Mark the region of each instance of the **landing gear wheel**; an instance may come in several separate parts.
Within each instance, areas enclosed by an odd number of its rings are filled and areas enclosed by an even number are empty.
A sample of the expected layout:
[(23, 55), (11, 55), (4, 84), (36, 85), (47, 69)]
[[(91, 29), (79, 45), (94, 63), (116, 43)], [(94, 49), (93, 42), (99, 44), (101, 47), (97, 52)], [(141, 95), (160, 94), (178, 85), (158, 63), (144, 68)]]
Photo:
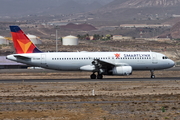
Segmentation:
[(155, 77), (155, 75), (151, 75), (151, 78), (154, 79)]
[(151, 78), (154, 79), (155, 78), (154, 71), (155, 70), (150, 70), (151, 74)]
[(98, 74), (97, 77), (97, 79), (103, 79), (103, 75), (102, 74)]
[(96, 79), (96, 74), (91, 74), (90, 77), (92, 79)]

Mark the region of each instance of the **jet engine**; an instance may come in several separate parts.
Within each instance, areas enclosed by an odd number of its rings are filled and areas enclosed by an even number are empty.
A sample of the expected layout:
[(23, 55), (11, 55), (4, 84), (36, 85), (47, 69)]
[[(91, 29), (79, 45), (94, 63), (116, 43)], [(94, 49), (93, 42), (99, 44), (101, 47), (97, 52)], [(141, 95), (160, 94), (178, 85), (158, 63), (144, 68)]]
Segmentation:
[(94, 71), (95, 70), (95, 66), (93, 65), (88, 65), (80, 67), (80, 70), (85, 71)]
[(123, 75), (121, 76), (131, 75), (132, 73), (132, 67), (130, 66), (117, 66), (119, 67), (114, 67), (112, 70), (112, 74), (115, 75)]

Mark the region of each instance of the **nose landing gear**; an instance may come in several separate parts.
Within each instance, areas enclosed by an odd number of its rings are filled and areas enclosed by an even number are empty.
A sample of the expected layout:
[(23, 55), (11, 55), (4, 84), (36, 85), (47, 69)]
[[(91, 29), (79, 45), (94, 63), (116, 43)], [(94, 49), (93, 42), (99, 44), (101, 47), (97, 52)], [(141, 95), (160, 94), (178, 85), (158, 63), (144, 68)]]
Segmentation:
[(155, 70), (150, 70), (151, 74), (151, 78), (154, 79), (155, 78), (154, 71)]

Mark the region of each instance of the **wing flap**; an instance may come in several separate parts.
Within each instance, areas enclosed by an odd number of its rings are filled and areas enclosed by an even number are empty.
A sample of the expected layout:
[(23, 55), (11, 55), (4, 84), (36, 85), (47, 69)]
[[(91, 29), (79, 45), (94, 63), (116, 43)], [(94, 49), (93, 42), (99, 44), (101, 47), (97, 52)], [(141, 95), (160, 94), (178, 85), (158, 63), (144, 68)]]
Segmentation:
[(113, 66), (111, 67), (120, 66), (129, 66), (129, 64), (125, 63), (112, 63), (108, 61), (104, 61), (99, 59), (95, 59), (93, 62), (100, 64), (101, 64), (102, 68), (104, 66)]
[(105, 61), (97, 59), (94, 61), (98, 60), (96, 61), (103, 66), (114, 66), (116, 65), (110, 62)]

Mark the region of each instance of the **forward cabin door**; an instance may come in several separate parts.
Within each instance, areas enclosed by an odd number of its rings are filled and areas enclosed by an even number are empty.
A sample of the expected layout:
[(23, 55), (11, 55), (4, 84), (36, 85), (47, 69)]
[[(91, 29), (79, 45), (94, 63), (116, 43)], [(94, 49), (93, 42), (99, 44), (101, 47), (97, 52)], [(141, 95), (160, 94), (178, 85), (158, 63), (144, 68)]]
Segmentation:
[(157, 54), (156, 53), (152, 53), (152, 62), (153, 64), (157, 64), (158, 62), (157, 58)]

